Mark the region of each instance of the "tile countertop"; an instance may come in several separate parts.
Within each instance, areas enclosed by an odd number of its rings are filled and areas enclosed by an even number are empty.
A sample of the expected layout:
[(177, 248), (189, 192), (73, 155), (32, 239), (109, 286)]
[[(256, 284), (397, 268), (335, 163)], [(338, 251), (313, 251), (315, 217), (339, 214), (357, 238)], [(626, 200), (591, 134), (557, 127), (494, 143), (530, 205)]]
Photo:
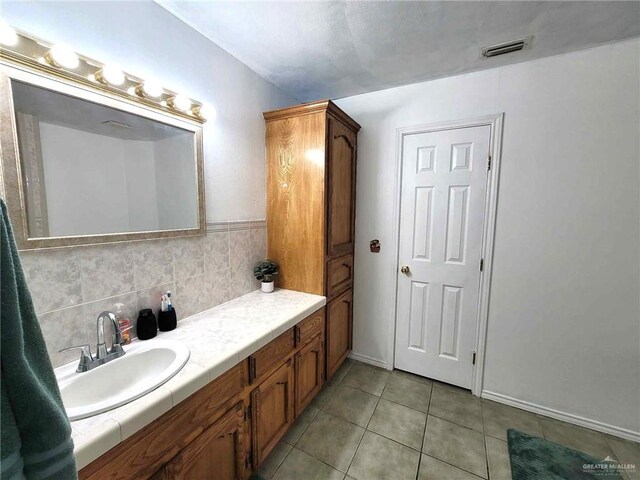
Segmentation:
[(177, 328), (170, 332), (159, 332), (156, 338), (175, 340), (185, 343), (191, 351), (189, 360), (178, 374), (155, 390), (132, 402), (107, 412), (88, 418), (71, 422), (75, 453), (78, 469), (82, 468), (141, 429), (291, 327), (326, 304), (326, 297), (287, 290), (278, 289), (268, 294), (256, 291), (180, 321)]

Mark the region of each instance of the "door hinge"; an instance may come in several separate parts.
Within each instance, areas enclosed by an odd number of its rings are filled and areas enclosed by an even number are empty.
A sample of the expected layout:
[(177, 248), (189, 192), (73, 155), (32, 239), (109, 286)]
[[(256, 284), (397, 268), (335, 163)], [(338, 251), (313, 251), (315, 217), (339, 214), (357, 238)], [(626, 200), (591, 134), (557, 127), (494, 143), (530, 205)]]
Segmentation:
[(485, 259), (481, 258), (480, 263), (480, 271), (482, 272), (484, 268), (484, 260)]
[(472, 364), (475, 365), (476, 363), (476, 353), (477, 352), (473, 351), (472, 358)]
[(244, 414), (244, 418), (245, 422), (251, 418), (251, 405), (248, 405), (245, 409)]
[(488, 172), (491, 168), (492, 159), (491, 155), (488, 155), (487, 166), (487, 167)]

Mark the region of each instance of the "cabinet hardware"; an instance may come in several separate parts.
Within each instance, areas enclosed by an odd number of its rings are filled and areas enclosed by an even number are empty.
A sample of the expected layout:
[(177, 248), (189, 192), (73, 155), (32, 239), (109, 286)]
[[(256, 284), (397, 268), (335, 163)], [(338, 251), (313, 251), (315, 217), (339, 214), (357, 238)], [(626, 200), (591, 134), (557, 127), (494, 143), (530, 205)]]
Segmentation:
[(255, 379), (256, 377), (256, 362), (255, 357), (251, 356), (249, 358), (249, 380), (251, 384)]
[(472, 364), (475, 365), (476, 363), (476, 352), (474, 351), (472, 355)]

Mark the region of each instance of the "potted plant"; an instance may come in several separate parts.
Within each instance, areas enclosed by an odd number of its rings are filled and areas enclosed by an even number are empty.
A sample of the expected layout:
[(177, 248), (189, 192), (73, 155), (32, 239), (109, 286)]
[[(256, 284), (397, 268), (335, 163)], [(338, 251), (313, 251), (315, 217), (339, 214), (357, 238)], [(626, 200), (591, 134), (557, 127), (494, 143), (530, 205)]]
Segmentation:
[(273, 292), (274, 288), (274, 276), (278, 274), (278, 265), (270, 260), (267, 259), (261, 262), (254, 267), (254, 275), (256, 279), (262, 282), (261, 287), (262, 291), (266, 293)]

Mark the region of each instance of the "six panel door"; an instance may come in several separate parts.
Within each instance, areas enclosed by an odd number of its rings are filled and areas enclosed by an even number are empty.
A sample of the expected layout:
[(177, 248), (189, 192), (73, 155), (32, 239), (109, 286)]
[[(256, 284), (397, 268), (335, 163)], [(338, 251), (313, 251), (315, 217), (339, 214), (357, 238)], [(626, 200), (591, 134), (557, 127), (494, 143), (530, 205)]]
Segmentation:
[(355, 188), (356, 166), (356, 134), (342, 123), (328, 115), (329, 129), (329, 165), (328, 202), (327, 211), (328, 215), (327, 254), (330, 258), (340, 255), (353, 252), (355, 232)]
[(352, 346), (352, 290), (347, 290), (330, 303), (327, 308), (327, 336), (326, 340), (327, 358), (327, 379), (331, 378), (335, 372), (340, 366), (348, 354)]
[(244, 480), (247, 475), (245, 467), (246, 456), (245, 452), (244, 407), (243, 403), (238, 403), (235, 408), (229, 411), (185, 448), (155, 476), (153, 480), (199, 480), (203, 479), (230, 480)]
[(322, 388), (324, 373), (324, 346), (322, 336), (319, 335), (307, 345), (298, 352), (295, 357), (295, 382), (296, 416), (300, 414)]
[(473, 350), (475, 345), (479, 296), (481, 249), (482, 245), (488, 158), (491, 127), (487, 125), (407, 135), (403, 139), (401, 209), (399, 263), (403, 267), (398, 279), (396, 346), (395, 364), (397, 368), (466, 388), (471, 388), (473, 372)]
[(291, 358), (255, 389), (251, 394), (252, 421), (253, 433), (253, 467), (257, 468), (267, 456), (292, 424), (294, 419), (294, 373)]

